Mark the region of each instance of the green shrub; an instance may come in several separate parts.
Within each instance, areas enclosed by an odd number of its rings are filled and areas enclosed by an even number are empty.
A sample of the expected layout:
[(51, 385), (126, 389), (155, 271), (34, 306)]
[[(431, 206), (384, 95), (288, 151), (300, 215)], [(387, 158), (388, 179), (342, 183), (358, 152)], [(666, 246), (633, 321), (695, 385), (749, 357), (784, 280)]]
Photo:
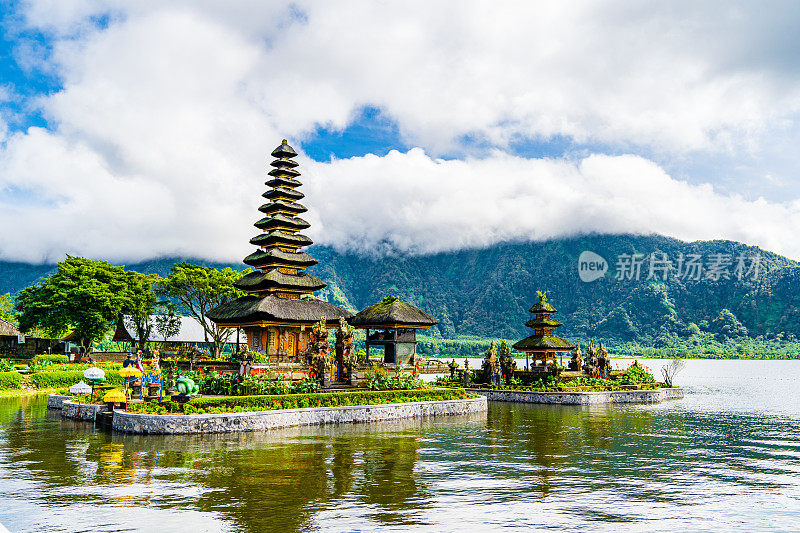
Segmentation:
[(10, 372), (15, 371), (16, 368), (14, 363), (9, 359), (5, 358), (1, 358), (3, 359), (0, 359), (0, 372)]
[[(195, 398), (181, 405), (174, 402), (166, 402), (160, 406), (171, 413), (195, 414), (237, 412), (299, 408), (304, 407), (331, 407), (355, 405), (367, 405), (422, 401), (452, 400), (473, 397), (461, 389), (424, 389), (416, 390), (366, 391), (326, 393), (244, 396), (206, 397)], [(135, 404), (128, 407), (131, 412), (164, 414), (158, 408), (148, 404)]]
[[(31, 376), (31, 380), (35, 383), (38, 388), (43, 389), (69, 387), (84, 379), (82, 370), (61, 370), (59, 371), (50, 371), (34, 372)], [(124, 386), (124, 381), (116, 370), (105, 370), (105, 384), (119, 386)]]
[(0, 372), (0, 390), (15, 389), (21, 388), (22, 380), (22, 375), (17, 372), (13, 371)]
[(43, 361), (47, 361), (51, 363), (68, 363), (69, 361), (67, 354), (41, 354), (34, 357), (34, 361), (39, 360)]

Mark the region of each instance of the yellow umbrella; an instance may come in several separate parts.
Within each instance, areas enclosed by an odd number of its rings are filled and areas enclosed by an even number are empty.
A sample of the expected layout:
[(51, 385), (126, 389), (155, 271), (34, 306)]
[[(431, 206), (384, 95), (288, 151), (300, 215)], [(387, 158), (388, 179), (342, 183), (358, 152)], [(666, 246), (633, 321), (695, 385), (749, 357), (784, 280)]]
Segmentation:
[(117, 390), (113, 390), (105, 395), (102, 400), (107, 403), (126, 403), (127, 401), (126, 395), (121, 391)]
[(119, 371), (119, 375), (124, 378), (133, 377), (138, 377), (142, 372), (137, 368), (133, 366), (130, 366), (123, 368)]
[(134, 366), (123, 367), (119, 372), (119, 375), (125, 379), (125, 395), (127, 400), (128, 394), (128, 382), (127, 378), (136, 377), (140, 376), (142, 373), (139, 369)]

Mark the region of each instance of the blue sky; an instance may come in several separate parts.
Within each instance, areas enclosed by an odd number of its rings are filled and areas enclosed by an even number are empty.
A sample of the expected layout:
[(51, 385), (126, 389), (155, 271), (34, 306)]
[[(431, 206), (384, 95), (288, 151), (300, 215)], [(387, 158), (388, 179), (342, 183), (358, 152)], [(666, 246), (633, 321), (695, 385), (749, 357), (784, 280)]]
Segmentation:
[(797, 178), (800, 105), (800, 50), (795, 46), (800, 30), (800, 10), (792, 2), (773, 2), (763, 10), (748, 2), (674, 3), (642, 6), (625, 2), (572, 4), (465, 2), (401, 5), (354, 1), (346, 10), (318, 2), (232, 2), (226, 6), (196, 2), (34, 0), (0, 3), (0, 226), (25, 228), (14, 234), (0, 234), (0, 258), (38, 261), (68, 252), (136, 259), (189, 252), (215, 259), (235, 259), (246, 246), (246, 238), (266, 153), (284, 136), (301, 152), (315, 240), (341, 248), (374, 249), (377, 245), (411, 253), (427, 253), (506, 240), (553, 238), (584, 232), (662, 233), (685, 239), (730, 238), (800, 257), (800, 245), (793, 228), (800, 224), (800, 182)]

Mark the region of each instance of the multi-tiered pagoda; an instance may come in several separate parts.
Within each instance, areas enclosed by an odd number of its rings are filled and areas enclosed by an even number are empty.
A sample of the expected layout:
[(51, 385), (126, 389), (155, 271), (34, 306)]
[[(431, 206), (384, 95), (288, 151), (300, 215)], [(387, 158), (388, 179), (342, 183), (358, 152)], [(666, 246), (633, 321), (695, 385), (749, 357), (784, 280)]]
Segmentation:
[(317, 262), (312, 256), (299, 250), (313, 243), (310, 238), (300, 233), (311, 225), (297, 215), (308, 211), (299, 201), (305, 196), (298, 190), (302, 183), (296, 179), (301, 175), (296, 169), (299, 164), (292, 159), (298, 155), (284, 140), (271, 154), (276, 159), (271, 162), (270, 179), (265, 184), (271, 188), (262, 195), (269, 201), (258, 209), (264, 216), (254, 224), (262, 232), (249, 241), (259, 248), (243, 260), (255, 270), (239, 280), (235, 286), (249, 294), (217, 307), (208, 313), (208, 319), (222, 326), (243, 328), (246, 332), (249, 349), (268, 354), (272, 360), (296, 360), (307, 348), (312, 325), (324, 317), (334, 326), (340, 317), (349, 318), (351, 313), (332, 304), (310, 297), (314, 292), (327, 286), (322, 280), (303, 271)]
[(528, 354), (534, 363), (541, 361), (541, 367), (546, 368), (548, 364), (556, 362), (558, 354), (569, 352), (575, 348), (574, 344), (553, 334), (554, 329), (563, 323), (550, 317), (557, 310), (547, 301), (545, 292), (538, 292), (539, 301), (528, 310), (534, 315), (533, 319), (527, 321), (525, 325), (533, 330), (534, 334), (512, 345), (515, 350)]

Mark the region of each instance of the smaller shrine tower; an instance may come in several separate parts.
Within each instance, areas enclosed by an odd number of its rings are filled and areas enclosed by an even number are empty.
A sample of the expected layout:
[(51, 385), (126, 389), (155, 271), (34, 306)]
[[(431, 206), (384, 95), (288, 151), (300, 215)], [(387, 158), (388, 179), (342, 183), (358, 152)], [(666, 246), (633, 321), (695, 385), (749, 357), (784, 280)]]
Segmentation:
[(539, 369), (546, 370), (548, 365), (556, 362), (558, 354), (571, 351), (575, 348), (574, 344), (553, 334), (554, 329), (562, 325), (560, 321), (550, 318), (557, 310), (546, 300), (546, 292), (537, 291), (539, 301), (530, 308), (529, 312), (533, 314), (534, 318), (526, 322), (526, 326), (533, 330), (533, 335), (519, 341), (512, 346), (516, 350), (528, 354), (534, 363), (541, 362)]

